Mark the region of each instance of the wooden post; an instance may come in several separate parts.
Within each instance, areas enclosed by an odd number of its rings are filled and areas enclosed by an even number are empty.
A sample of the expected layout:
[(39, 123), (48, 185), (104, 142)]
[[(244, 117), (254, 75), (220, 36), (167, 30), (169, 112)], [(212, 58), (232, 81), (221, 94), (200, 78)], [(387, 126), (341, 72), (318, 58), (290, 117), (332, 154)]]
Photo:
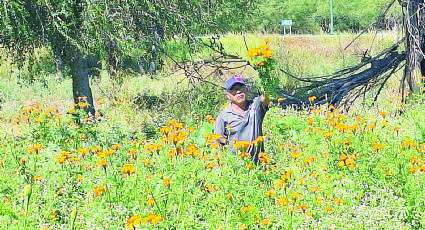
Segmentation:
[[(421, 21), (421, 16), (424, 12), (423, 7), (424, 0), (409, 0), (406, 7), (405, 23), (406, 31), (406, 53), (407, 55), (405, 72), (404, 72), (410, 91), (414, 92), (418, 92), (421, 88), (420, 84), (420, 80), (422, 76), (420, 69), (420, 64), (423, 59), (423, 55), (421, 49), (423, 42), (423, 33), (425, 32), (423, 26), (424, 22)], [(420, 8), (419, 4), (422, 3)]]

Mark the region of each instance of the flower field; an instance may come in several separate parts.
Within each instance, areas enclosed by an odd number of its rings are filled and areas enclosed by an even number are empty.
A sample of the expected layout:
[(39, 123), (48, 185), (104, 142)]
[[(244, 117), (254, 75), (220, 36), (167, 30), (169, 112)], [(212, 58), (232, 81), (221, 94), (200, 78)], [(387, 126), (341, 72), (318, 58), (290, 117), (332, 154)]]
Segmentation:
[[(399, 104), (388, 110), (369, 110), (342, 112), (325, 106), (307, 111), (282, 110), (276, 102), (269, 111), (264, 123), (265, 135), (253, 143), (237, 142), (238, 154), (233, 156), (227, 149), (220, 150), (214, 140), (220, 137), (211, 133), (214, 116), (208, 116), (190, 125), (173, 120), (158, 129), (158, 135), (151, 139), (144, 139), (140, 135), (122, 132), (117, 124), (131, 124), (131, 117), (107, 116), (97, 113), (94, 118), (87, 118), (77, 110), (71, 109), (64, 111), (38, 104), (22, 109), (19, 115), (9, 121), (12, 131), (20, 134), (13, 136), (4, 136), (1, 140), (1, 152), (0, 229), (178, 229), (264, 229), (351, 228), (407, 229), (423, 227), (425, 193), (423, 189), (424, 175), (424, 144), (423, 105), (410, 106), (405, 114), (398, 116), (397, 110), (408, 105)], [(255, 165), (243, 151), (247, 146), (265, 141), (266, 152), (260, 155), (260, 165)], [(126, 106), (126, 100), (106, 104), (103, 99), (96, 101), (101, 110), (118, 112)], [(84, 98), (77, 107), (85, 107)]]
[[(17, 86), (15, 76), (9, 74), (12, 67), (0, 62), (0, 75), (5, 76), (0, 87), (0, 205), (0, 229), (420, 229), (425, 228), (425, 194), (424, 190), (425, 166), (425, 135), (423, 95), (408, 95), (407, 103), (402, 103), (391, 78), (374, 108), (370, 106), (371, 99), (365, 98), (346, 111), (326, 105), (298, 110), (280, 108), (285, 99), (276, 96), (264, 120), (263, 136), (251, 142), (236, 142), (237, 154), (233, 156), (227, 148), (221, 149), (215, 140), (221, 137), (213, 134), (214, 118), (225, 103), (223, 95), (204, 86), (197, 92), (201, 99), (190, 101), (184, 95), (162, 94), (170, 85), (179, 90), (181, 80), (160, 78), (146, 80), (141, 77), (127, 77), (119, 88), (110, 82), (107, 75), (91, 82), (94, 92), (96, 113), (94, 117), (88, 117), (84, 110), (88, 105), (85, 97), (77, 104), (70, 102), (71, 79), (47, 81), (48, 88), (36, 82), (29, 86)], [(352, 54), (357, 50), (341, 53), (334, 39), (348, 39), (342, 37), (271, 39), (254, 36), (248, 39), (250, 50), (247, 55), (259, 77), (257, 83), (270, 93), (283, 77), (274, 75), (276, 68), (286, 65), (300, 75), (311, 73), (327, 73), (334, 68), (356, 62)], [(258, 166), (243, 149), (264, 141), (266, 151), (260, 155)], [(151, 100), (151, 108), (136, 103), (142, 94), (162, 96), (164, 105)], [(236, 52), (246, 54), (246, 46), (234, 43), (238, 40), (230, 37), (226, 44)], [(312, 105), (317, 97), (311, 94), (308, 99)], [(357, 45), (370, 47), (366, 41)], [(195, 107), (187, 106), (196, 101)], [(343, 48), (348, 40), (341, 43)]]

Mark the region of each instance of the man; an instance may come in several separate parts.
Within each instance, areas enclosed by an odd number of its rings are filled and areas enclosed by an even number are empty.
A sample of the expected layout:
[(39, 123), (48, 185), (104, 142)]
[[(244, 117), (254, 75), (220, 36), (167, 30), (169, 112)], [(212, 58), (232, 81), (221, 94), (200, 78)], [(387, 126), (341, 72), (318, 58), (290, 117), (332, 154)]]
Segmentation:
[[(263, 135), (262, 130), (262, 123), (270, 101), (267, 96), (263, 95), (256, 97), (252, 100), (247, 100), (247, 91), (245, 83), (241, 77), (234, 76), (228, 80), (225, 85), (226, 91), (225, 96), (230, 102), (228, 106), (220, 112), (215, 121), (215, 133), (224, 136), (220, 143), (224, 144), (226, 139), (232, 152), (236, 152), (233, 146), (237, 141), (246, 141), (251, 142)], [(250, 145), (246, 151), (251, 155), (254, 162), (258, 162), (259, 159), (258, 154), (264, 151), (264, 146), (262, 142), (260, 142), (256, 145)]]

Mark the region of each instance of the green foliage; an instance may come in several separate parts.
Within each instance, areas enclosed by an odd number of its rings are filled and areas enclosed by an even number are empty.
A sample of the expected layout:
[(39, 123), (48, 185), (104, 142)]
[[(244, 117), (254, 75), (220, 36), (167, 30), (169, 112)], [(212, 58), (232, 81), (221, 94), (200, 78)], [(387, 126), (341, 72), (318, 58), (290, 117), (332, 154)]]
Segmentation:
[(139, 1), (109, 1), (100, 3), (96, 1), (26, 1), (22, 4), (18, 1), (5, 1), (1, 11), (0, 30), (0, 43), (14, 52), (16, 58), (21, 57), (27, 52), (31, 52), (33, 47), (46, 46), (51, 47), (55, 55), (61, 56), (65, 64), (69, 64), (77, 51), (94, 57), (106, 61), (115, 68), (126, 68), (126, 60), (142, 61), (148, 65), (140, 64), (144, 68), (152, 68), (149, 63), (161, 64), (160, 60), (164, 57), (165, 42), (177, 37), (185, 41), (188, 48), (192, 49), (198, 35), (213, 34), (244, 29), (243, 23), (247, 16), (246, 12), (255, 7), (256, 2), (252, 0), (236, 1), (225, 0), (215, 1), (192, 0), (178, 1), (151, 1), (147, 0)]
[[(293, 20), (293, 26), (292, 28), (295, 33), (308, 33), (329, 32), (330, 14), (330, 0), (315, 0), (311, 1), (307, 0), (292, 1), (288, 0), (281, 1), (275, 0), (263, 1), (258, 9), (255, 13), (253, 24), (263, 30), (270, 32), (281, 32), (280, 22), (284, 19), (289, 19)], [(343, 0), (333, 1), (334, 26), (337, 31), (359, 31), (377, 20), (382, 11), (390, 1), (384, 0), (374, 1), (376, 0), (363, 0), (355, 1)], [(386, 16), (377, 26), (377, 28), (387, 29), (396, 24), (400, 24), (402, 16), (401, 7), (396, 3), (390, 10)]]
[(31, 84), (36, 81), (43, 82), (46, 86), (46, 77), (57, 74), (58, 70), (57, 69), (56, 61), (53, 57), (52, 52), (45, 48), (37, 49), (30, 55), (26, 56), (23, 63), (21, 64), (19, 69), (15, 73), (19, 80), (19, 84)]

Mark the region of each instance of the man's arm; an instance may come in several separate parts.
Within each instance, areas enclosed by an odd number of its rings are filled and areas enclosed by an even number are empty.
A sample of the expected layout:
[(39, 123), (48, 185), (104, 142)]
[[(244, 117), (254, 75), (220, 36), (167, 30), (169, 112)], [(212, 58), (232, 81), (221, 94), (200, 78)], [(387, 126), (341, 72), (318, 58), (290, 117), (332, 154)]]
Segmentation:
[(263, 94), (262, 96), (261, 94), (261, 101), (264, 107), (264, 108), (268, 108), (269, 104), (271, 100), (268, 98), (267, 94)]

